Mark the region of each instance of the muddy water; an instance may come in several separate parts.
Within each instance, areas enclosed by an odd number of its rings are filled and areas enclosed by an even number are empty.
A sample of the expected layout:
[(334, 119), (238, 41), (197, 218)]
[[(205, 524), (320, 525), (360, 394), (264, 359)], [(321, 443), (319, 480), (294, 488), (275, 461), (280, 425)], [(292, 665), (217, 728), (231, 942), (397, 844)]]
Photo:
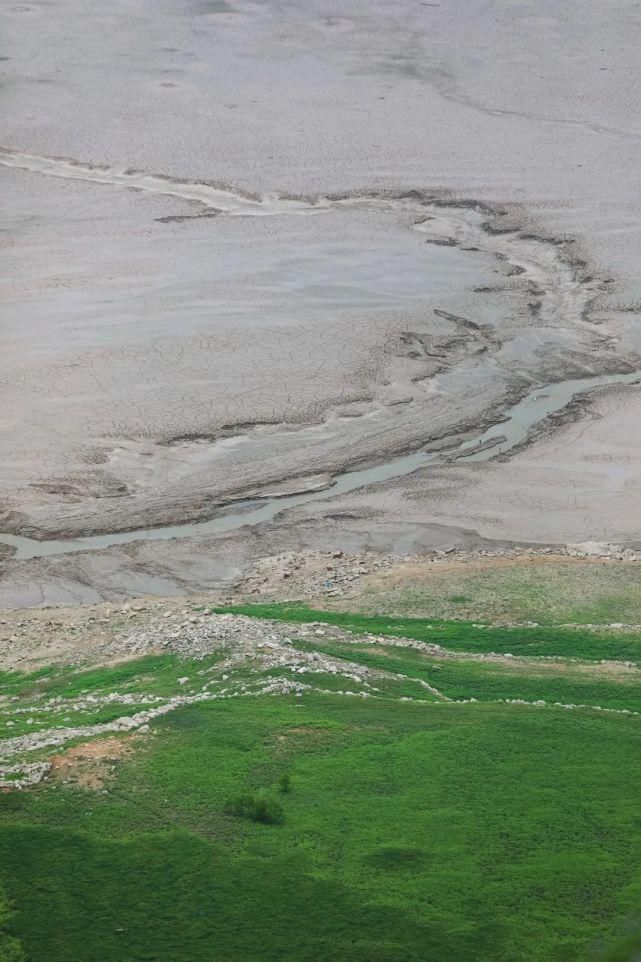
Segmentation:
[(574, 397), (604, 386), (632, 384), (641, 382), (641, 371), (626, 374), (604, 375), (566, 381), (533, 390), (505, 413), (505, 419), (477, 436), (444, 453), (420, 451), (367, 468), (336, 475), (331, 486), (327, 489), (239, 505), (241, 509), (207, 521), (166, 527), (92, 536), (70, 540), (39, 541), (9, 534), (0, 534), (0, 542), (15, 549), (14, 558), (20, 560), (93, 550), (144, 540), (166, 540), (213, 534), (271, 521), (284, 510), (307, 503), (326, 500), (365, 486), (399, 478), (432, 464), (445, 464), (452, 458), (464, 457), (466, 461), (486, 461), (500, 453), (507, 452), (522, 442), (533, 428), (549, 415), (562, 410)]

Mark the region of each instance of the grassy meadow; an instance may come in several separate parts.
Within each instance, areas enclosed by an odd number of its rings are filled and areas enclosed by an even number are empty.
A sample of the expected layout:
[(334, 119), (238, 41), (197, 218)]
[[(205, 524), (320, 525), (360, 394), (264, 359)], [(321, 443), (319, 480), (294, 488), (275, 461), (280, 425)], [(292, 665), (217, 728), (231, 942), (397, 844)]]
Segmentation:
[(311, 608), (300, 602), (238, 604), (233, 607), (213, 607), (213, 611), (242, 613), (256, 617), (300, 624), (321, 622), (358, 634), (369, 634), (406, 638), (440, 645), (452, 650), (483, 654), (493, 652), (527, 657), (554, 656), (592, 660), (612, 659), (629, 660), (641, 659), (641, 632), (546, 625), (536, 627), (495, 625), (485, 622), (457, 620), (447, 621), (435, 618), (391, 616)]
[[(368, 701), (313, 694), (301, 699), (290, 697), (201, 704), (165, 718), (144, 748), (122, 764), (108, 794), (60, 786), (0, 796), (0, 864), (5, 888), (14, 908), (10, 932), (21, 941), (27, 958), (43, 962), (149, 960), (168, 962), (223, 960), (480, 960), (571, 960), (590, 957), (591, 946), (618, 938), (641, 905), (641, 820), (639, 816), (641, 728), (631, 718), (508, 705), (408, 703), (387, 699)], [(229, 802), (247, 792), (277, 799), (284, 815), (278, 824), (263, 824), (229, 815)], [(284, 774), (289, 776), (288, 792), (280, 785)]]
[[(237, 607), (233, 610), (300, 625), (323, 620), (323, 633), (292, 634), (292, 649), (331, 656), (346, 672), (305, 674), (306, 692), (230, 698), (189, 704), (152, 722), (145, 734), (117, 736), (129, 749), (92, 785), (58, 775), (29, 790), (0, 792), (0, 962), (510, 962), (631, 962), (638, 957), (641, 893), (641, 697), (636, 668), (600, 664), (602, 659), (635, 659), (641, 640), (635, 633), (560, 627), (518, 628), (455, 620), (316, 610), (293, 603)], [(192, 662), (169, 655), (153, 655), (118, 665), (4, 673), (0, 678), (0, 720), (5, 738), (27, 731), (26, 715), (33, 709), (32, 731), (99, 720), (137, 710), (129, 705), (86, 707), (110, 691), (163, 698), (184, 690), (184, 677), (225, 690), (216, 655)], [(264, 671), (251, 663), (237, 668), (238, 694), (251, 694), (259, 680), (293, 676), (286, 665)], [(439, 643), (447, 652), (437, 655), (393, 643), (400, 637)], [(354, 663), (374, 670), (369, 690), (349, 675)], [(510, 652), (515, 658), (478, 657), (489, 652)], [(50, 713), (35, 710), (58, 697)]]

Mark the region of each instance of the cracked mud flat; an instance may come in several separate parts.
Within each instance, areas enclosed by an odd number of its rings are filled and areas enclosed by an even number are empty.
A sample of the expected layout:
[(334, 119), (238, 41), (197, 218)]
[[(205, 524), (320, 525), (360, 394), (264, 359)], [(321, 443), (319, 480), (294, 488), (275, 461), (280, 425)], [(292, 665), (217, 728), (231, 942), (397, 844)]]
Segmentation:
[[(67, 0), (53, 11), (38, 3), (11, 9), (8, 19), (10, 107), (0, 171), (9, 201), (6, 256), (13, 281), (5, 289), (0, 457), (1, 531), (49, 540), (202, 520), (232, 501), (322, 488), (349, 467), (384, 463), (400, 453), (477, 437), (521, 397), (541, 385), (639, 369), (639, 220), (635, 177), (641, 133), (633, 124), (640, 25), (633, 10), (584, 2), (568, 22), (553, 5), (421, 7), (341, 4), (331, 13), (312, 2), (261, 8), (241, 2), (215, 12), (206, 4), (160, 4), (152, 25), (135, 3), (125, 11), (93, 12)], [(598, 536), (632, 540), (599, 509), (600, 496), (611, 497), (609, 475), (595, 473), (584, 508), (572, 494), (578, 473), (600, 444), (587, 420), (572, 468), (558, 445), (537, 474), (539, 514), (518, 508), (531, 479), (526, 467), (514, 482), (509, 464), (445, 466), (290, 512), (252, 531), (155, 545), (137, 544), (58, 559), (4, 563), (0, 601), (36, 603), (134, 593), (194, 590), (233, 579), (255, 556), (297, 546), (418, 550), (454, 540), (466, 544), (492, 538), (558, 542)], [(633, 388), (610, 396), (622, 438), (636, 436), (638, 400)], [(619, 515), (632, 517), (636, 483), (620, 460)], [(504, 498), (503, 478), (519, 492)]]

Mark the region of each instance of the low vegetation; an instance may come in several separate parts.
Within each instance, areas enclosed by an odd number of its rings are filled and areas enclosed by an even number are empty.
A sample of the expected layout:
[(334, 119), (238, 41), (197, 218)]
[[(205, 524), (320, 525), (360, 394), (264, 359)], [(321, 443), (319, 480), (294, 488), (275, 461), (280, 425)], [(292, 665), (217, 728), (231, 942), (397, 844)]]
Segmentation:
[[(641, 704), (636, 667), (599, 663), (640, 649), (635, 632), (481, 627), (468, 623), (320, 611), (291, 604), (242, 608), (269, 621), (239, 623), (254, 640), (240, 660), (233, 637), (214, 634), (219, 648), (196, 659), (156, 654), (114, 665), (5, 674), (1, 679), (0, 721), (15, 721), (6, 735), (69, 725), (93, 725), (108, 708), (126, 716), (145, 697), (155, 706), (179, 694), (187, 701), (131, 733), (110, 733), (109, 744), (78, 735), (65, 745), (26, 752), (26, 762), (50, 761), (51, 773), (32, 789), (0, 791), (0, 962), (319, 962), (631, 962), (637, 949), (641, 904), (641, 765)], [(400, 637), (436, 642), (447, 651), (436, 653), (399, 644)], [(481, 656), (509, 648), (514, 658)], [(192, 631), (206, 637), (207, 616)], [(116, 691), (125, 703), (107, 703)]]
[[(641, 582), (638, 563), (568, 558), (561, 560), (542, 555), (524, 559), (488, 559), (482, 564), (458, 563), (407, 565), (394, 579), (378, 576), (364, 579), (348, 602), (356, 612), (419, 617), (429, 614), (433, 618), (489, 621), (493, 624), (532, 621), (545, 625), (623, 622), (627, 624), (641, 624)], [(340, 599), (338, 606), (344, 605), (344, 599)]]
[(313, 609), (301, 603), (284, 602), (265, 604), (245, 604), (212, 609), (221, 612), (233, 611), (265, 619), (271, 619), (299, 624), (322, 622), (360, 635), (369, 634), (408, 638), (441, 645), (452, 650), (479, 653), (497, 652), (526, 656), (555, 656), (596, 660), (607, 659), (629, 660), (641, 659), (641, 632), (549, 626), (499, 626), (486, 623), (360, 614), (347, 611)]
[(25, 962), (25, 956), (20, 942), (12, 933), (12, 914), (10, 905), (2, 889), (0, 887), (0, 962)]
[(227, 813), (240, 818), (245, 818), (261, 824), (277, 824), (283, 821), (284, 813), (283, 806), (275, 799), (265, 794), (250, 793), (237, 796), (227, 807)]

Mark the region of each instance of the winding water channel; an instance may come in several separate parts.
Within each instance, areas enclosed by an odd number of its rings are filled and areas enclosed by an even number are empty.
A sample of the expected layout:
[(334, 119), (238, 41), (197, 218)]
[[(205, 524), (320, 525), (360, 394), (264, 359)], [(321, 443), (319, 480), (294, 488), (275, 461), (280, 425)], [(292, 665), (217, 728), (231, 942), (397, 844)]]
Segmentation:
[(14, 559), (21, 560), (87, 551), (140, 541), (167, 540), (220, 533), (271, 521), (281, 512), (299, 505), (330, 499), (366, 486), (403, 477), (429, 465), (446, 464), (454, 458), (464, 457), (466, 461), (483, 462), (509, 451), (524, 441), (532, 429), (550, 415), (562, 410), (576, 397), (599, 387), (641, 383), (641, 371), (625, 374), (603, 375), (570, 380), (534, 389), (505, 413), (505, 419), (477, 436), (444, 453), (419, 451), (387, 461), (375, 466), (336, 475), (330, 487), (315, 491), (239, 504), (240, 509), (206, 521), (63, 540), (41, 541), (10, 534), (0, 534), (0, 543), (15, 549)]
[[(511, 268), (506, 277), (520, 276), (523, 294), (538, 297), (530, 328), (511, 331), (505, 343), (498, 337), (493, 364), (508, 365), (531, 350), (532, 340), (544, 333), (551, 350), (580, 346), (584, 355), (595, 347), (585, 316), (595, 296), (602, 292), (597, 278), (577, 276), (571, 257), (561, 257), (555, 244), (515, 229), (486, 231), (488, 211), (476, 203), (442, 206), (412, 192), (396, 196), (359, 194), (310, 198), (246, 194), (205, 182), (182, 180), (137, 170), (93, 166), (57, 157), (44, 157), (0, 149), (0, 165), (36, 174), (175, 198), (200, 205), (199, 213), (238, 217), (320, 213), (342, 208), (412, 214), (411, 228), (424, 235), (429, 243), (488, 255)], [(57, 540), (37, 540), (18, 535), (0, 534), (0, 543), (14, 549), (14, 559), (21, 560), (95, 550), (123, 544), (204, 536), (269, 522), (288, 508), (325, 500), (368, 486), (402, 477), (431, 465), (444, 465), (458, 458), (476, 462), (487, 461), (520, 445), (548, 415), (562, 410), (577, 396), (603, 386), (641, 382), (641, 371), (624, 374), (597, 375), (534, 388), (520, 401), (505, 411), (502, 419), (476, 437), (438, 452), (421, 450), (368, 467), (335, 475), (330, 486), (286, 496), (223, 504), (217, 516), (206, 521)], [(470, 350), (477, 352), (487, 328), (442, 311), (440, 315), (456, 325), (457, 341), (471, 341)], [(302, 443), (294, 437), (286, 457), (276, 450), (277, 470), (296, 479)], [(182, 480), (193, 484), (196, 495), (208, 480), (208, 470), (200, 468), (200, 474), (188, 470)], [(403, 444), (404, 418), (400, 414), (389, 433), (400, 448)], [(248, 457), (246, 464), (264, 472), (266, 452), (263, 447), (262, 457)], [(468, 378), (466, 367), (453, 367), (452, 377)], [(465, 391), (474, 398), (474, 384), (465, 380)], [(336, 283), (334, 266), (329, 272)], [(300, 284), (298, 264), (296, 282)], [(559, 339), (553, 342), (552, 331)]]

